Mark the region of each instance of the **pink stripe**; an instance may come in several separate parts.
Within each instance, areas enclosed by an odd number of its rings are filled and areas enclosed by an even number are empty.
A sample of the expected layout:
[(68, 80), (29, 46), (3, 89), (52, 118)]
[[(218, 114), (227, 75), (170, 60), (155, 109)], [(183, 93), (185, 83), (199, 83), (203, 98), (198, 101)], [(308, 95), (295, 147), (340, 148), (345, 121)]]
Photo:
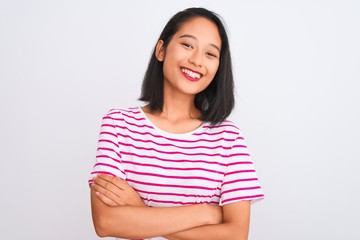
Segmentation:
[(102, 119), (103, 121), (109, 119), (113, 121), (113, 118), (111, 116), (107, 115), (105, 115)]
[(235, 140), (244, 140), (244, 138), (243, 137), (239, 135)]
[[(116, 118), (112, 116), (111, 117), (108, 113), (108, 115), (106, 115), (103, 117), (103, 121), (105, 119), (109, 119), (113, 121), (115, 120), (119, 120), (123, 121), (125, 119), (121, 118)], [(121, 113), (118, 114), (121, 115)]]
[(174, 201), (158, 200), (152, 199), (140, 198), (142, 199), (149, 202), (154, 202), (161, 203), (174, 204), (185, 205), (202, 204), (209, 204), (212, 202), (208, 201), (204, 201), (194, 202), (195, 201), (190, 202)]
[[(106, 115), (109, 115), (115, 113), (120, 113), (119, 109), (117, 108), (113, 108), (111, 109), (110, 109), (108, 114)], [(114, 112), (115, 111), (117, 112)]]
[(162, 187), (170, 187), (179, 188), (196, 189), (202, 189), (207, 190), (214, 191), (218, 188), (211, 188), (200, 186), (193, 186), (179, 185), (165, 184), (161, 184), (153, 183), (143, 182), (127, 178), (127, 181), (139, 184), (146, 185)]
[(99, 141), (99, 143), (102, 142), (110, 143), (114, 145), (118, 148), (119, 148), (119, 145), (118, 144), (113, 142), (109, 140), (103, 139), (99, 139), (98, 143)]
[(261, 187), (259, 186), (254, 186), (256, 187), (251, 187), (239, 188), (228, 190), (222, 192), (221, 194), (223, 195), (231, 192), (240, 191), (248, 190), (261, 189)]
[(252, 181), (256, 181), (259, 179), (257, 178), (249, 178), (245, 179), (239, 179), (231, 181), (225, 182), (223, 182), (222, 186), (235, 183), (240, 182)]
[(113, 118), (109, 116), (106, 116), (102, 119), (110, 119), (114, 121), (114, 120), (121, 121), (122, 121), (130, 125), (140, 128), (146, 127), (152, 129), (153, 129), (153, 127), (148, 125), (139, 125), (129, 122), (122, 118)]
[(242, 156), (251, 156), (247, 153), (238, 153), (234, 154), (230, 154), (228, 157)]
[(172, 170), (190, 171), (196, 170), (203, 171), (205, 171), (215, 173), (223, 175), (225, 173), (223, 172), (209, 169), (201, 168), (186, 168), (170, 167), (166, 167), (158, 165), (152, 164), (147, 164), (136, 162), (124, 160), (122, 160), (122, 163), (133, 165), (145, 166), (150, 167), (158, 168)]
[[(169, 140), (173, 141), (182, 142), (196, 142), (200, 141), (211, 142), (216, 142), (221, 140), (228, 141), (234, 141), (234, 140), (234, 139), (221, 138), (212, 140), (203, 139), (193, 140), (185, 140), (170, 138), (165, 137), (160, 135), (156, 135), (149, 132), (141, 132), (129, 129), (125, 126), (122, 126), (116, 125), (116, 127), (127, 130), (130, 132), (138, 134), (143, 136), (144, 135), (149, 135), (156, 138), (160, 138)], [(127, 138), (125, 137), (130, 138), (134, 140), (138, 140), (139, 139), (135, 139), (128, 135), (117, 134)], [(241, 137), (239, 137), (235, 139), (236, 140), (239, 139), (244, 139)], [(131, 123), (127, 122), (123, 119), (120, 120), (122, 120), (131, 125)], [(222, 131), (225, 132), (232, 132), (230, 131)], [(154, 128), (152, 127), (148, 126), (152, 129)], [(139, 127), (139, 125), (136, 125), (135, 123), (135, 125)], [(215, 134), (210, 134), (213, 135), (217, 135)]]
[(226, 130), (222, 130), (224, 131), (211, 133), (207, 132), (195, 133), (192, 135), (198, 135), (196, 136), (203, 135), (217, 135), (225, 133), (236, 134), (238, 134), (238, 132), (230, 131)]
[(111, 157), (107, 155), (97, 155), (96, 158), (106, 158), (111, 159), (116, 162), (122, 164), (120, 163), (122, 162), (117, 159)]
[(148, 150), (154, 151), (159, 153), (172, 155), (176, 154), (180, 154), (190, 156), (211, 156), (209, 157), (217, 156), (225, 158), (226, 158), (230, 157), (227, 155), (223, 155), (219, 153), (212, 154), (204, 153), (188, 153), (176, 151), (172, 151), (168, 152), (169, 151), (164, 151), (158, 150), (154, 148), (136, 147), (134, 145), (128, 144), (122, 144), (120, 141), (119, 144), (124, 145), (129, 145), (137, 149)]
[(93, 166), (95, 167), (96, 166), (105, 166), (110, 167), (116, 169), (120, 171), (120, 169), (116, 166), (110, 164), (102, 163), (97, 163)]
[(232, 127), (238, 130), (239, 130), (239, 128), (232, 124), (220, 124), (222, 125), (212, 126), (203, 126), (203, 128), (212, 128), (210, 129), (215, 128), (228, 127)]
[(94, 171), (90, 173), (93, 174), (104, 174), (108, 175), (115, 176), (113, 173), (105, 171)]
[(233, 162), (226, 165), (229, 166), (230, 166), (242, 164), (253, 164), (253, 162), (249, 161), (241, 161), (239, 162)]
[(183, 160), (169, 159), (159, 158), (155, 156), (143, 155), (141, 155), (129, 152), (123, 152), (122, 151), (123, 155), (127, 155), (134, 156), (141, 158), (145, 158), (156, 159), (161, 161), (172, 162), (183, 162), (198, 163), (202, 163), (213, 164), (223, 166), (227, 166), (227, 164), (216, 162), (207, 161), (203, 160)]
[(102, 163), (96, 163), (95, 166), (105, 166), (113, 168), (119, 171), (125, 175), (126, 175), (124, 171), (120, 169), (116, 166), (110, 164)]
[(102, 131), (101, 130), (100, 135), (104, 134), (105, 135), (110, 135), (116, 138), (117, 138), (117, 134), (115, 134), (111, 132)]
[(113, 149), (111, 148), (99, 147), (98, 146), (97, 151), (109, 151), (114, 152), (121, 160), (121, 155)]
[(208, 178), (204, 177), (186, 176), (172, 176), (159, 174), (151, 173), (140, 172), (131, 170), (126, 170), (127, 173), (131, 173), (142, 176), (150, 176), (162, 178), (169, 179), (188, 179), (199, 180), (203, 180), (213, 182), (221, 182), (222, 180)]
[(190, 197), (206, 197), (208, 198), (219, 197), (220, 199), (220, 195), (216, 194), (210, 195), (204, 195), (188, 194), (173, 193), (157, 192), (145, 191), (133, 188), (136, 190), (136, 191), (142, 193), (147, 194), (158, 195), (169, 196), (173, 196)]
[(109, 111), (117, 111), (115, 112), (109, 113), (108, 115), (116, 114), (120, 114), (121, 116), (122, 112), (124, 112), (136, 114), (141, 113), (138, 111), (132, 111), (125, 109), (113, 109)]
[(229, 172), (225, 173), (225, 176), (239, 173), (244, 173), (255, 172), (255, 170), (241, 170), (237, 171)]
[(145, 120), (145, 118), (141, 117), (142, 118), (138, 118), (125, 114), (126, 113), (122, 113), (122, 115), (127, 117), (130, 118), (131, 118), (138, 121)]
[(128, 113), (139, 114), (140, 114), (140, 111), (136, 111), (124, 110), (120, 110)]
[(123, 119), (120, 119), (126, 123), (126, 124), (137, 127), (138, 128), (146, 128), (144, 127), (151, 129), (153, 129), (153, 127), (149, 125), (143, 124), (144, 125), (140, 125), (133, 123), (129, 122)]
[[(225, 147), (220, 145), (211, 147), (205, 146), (199, 145), (201, 146), (187, 147), (183, 146), (179, 146), (172, 144), (163, 144), (155, 142), (153, 142), (157, 145), (161, 146), (165, 146), (174, 147), (182, 149), (200, 149), (204, 148), (205, 149), (209, 149), (213, 150), (214, 149), (219, 149), (217, 148), (228, 150), (232, 148), (230, 147)], [(126, 146), (133, 147), (137, 149), (140, 149), (144, 147), (137, 147), (136, 145), (120, 142), (118, 143), (121, 145)]]
[(103, 124), (102, 123), (101, 128), (106, 127), (110, 127), (115, 128), (116, 126), (112, 124)]
[[(166, 138), (169, 140), (178, 142), (189, 143), (202, 142), (200, 141), (209, 142), (215, 142), (222, 141), (226, 141), (230, 142), (235, 140), (233, 139), (221, 138), (217, 139), (207, 140), (207, 139), (189, 140), (176, 139), (170, 138)], [(156, 144), (154, 141), (150, 140), (146, 140), (138, 139), (131, 137), (131, 136), (118, 133), (118, 135), (119, 135), (125, 138), (129, 138), (135, 141), (142, 142), (152, 142)], [(150, 134), (154, 137), (157, 138), (164, 138), (166, 137), (155, 135)], [(141, 133), (144, 135), (147, 133)]]
[(233, 145), (232, 149), (233, 147), (233, 149), (238, 148), (247, 148), (247, 146), (243, 145)]
[(243, 200), (247, 199), (249, 200), (251, 199), (262, 198), (265, 196), (262, 194), (258, 194), (260, 195), (255, 195), (247, 196), (239, 197), (227, 199), (222, 201), (222, 205), (223, 204), (230, 201), (237, 200)]

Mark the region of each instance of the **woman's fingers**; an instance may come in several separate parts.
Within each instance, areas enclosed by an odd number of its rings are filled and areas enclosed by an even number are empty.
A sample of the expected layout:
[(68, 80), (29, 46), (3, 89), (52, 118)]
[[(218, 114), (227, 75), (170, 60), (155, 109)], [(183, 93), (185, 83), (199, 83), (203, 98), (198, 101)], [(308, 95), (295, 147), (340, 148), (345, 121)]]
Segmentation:
[(94, 179), (94, 182), (93, 182), (91, 187), (93, 188), (95, 192), (101, 194), (101, 195), (96, 194), (99, 196), (103, 196), (104, 197), (100, 198), (106, 204), (110, 206), (114, 206), (124, 205), (120, 197), (120, 191), (122, 191), (122, 190), (107, 182), (100, 179)]
[[(101, 186), (104, 190), (102, 191), (104, 195), (116, 202), (122, 205), (145, 206), (144, 202), (142, 200), (137, 192), (124, 180), (120, 179), (120, 178), (102, 174), (100, 174), (95, 177), (94, 182), (95, 183)], [(110, 191), (111, 193), (105, 193), (107, 192), (105, 191)], [(112, 193), (115, 195), (117, 196), (115, 197), (111, 194)]]
[(100, 174), (95, 178), (98, 178), (108, 182), (111, 183), (117, 187), (121, 189), (125, 189), (130, 187), (128, 183), (124, 180), (120, 179), (120, 178), (104, 174)]
[(107, 205), (113, 207), (118, 206), (120, 205), (116, 203), (116, 202), (102, 194), (102, 193), (97, 191), (95, 192), (97, 197), (103, 202)]
[[(115, 184), (117, 183), (112, 180), (108, 179), (104, 179), (103, 177), (98, 176), (94, 178), (94, 183), (99, 186), (100, 186), (104, 189), (111, 192), (117, 196), (118, 197), (122, 196), (121, 195), (122, 188), (119, 186)], [(113, 179), (115, 178), (113, 177), (112, 177)]]

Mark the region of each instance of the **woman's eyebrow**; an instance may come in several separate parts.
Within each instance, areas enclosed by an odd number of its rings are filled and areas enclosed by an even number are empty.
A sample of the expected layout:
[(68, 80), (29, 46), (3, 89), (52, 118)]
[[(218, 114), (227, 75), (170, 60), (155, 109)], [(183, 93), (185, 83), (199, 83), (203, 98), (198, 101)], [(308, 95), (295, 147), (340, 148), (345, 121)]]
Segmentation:
[[(182, 35), (178, 38), (187, 38), (185, 37), (191, 38), (195, 40), (196, 40), (198, 39), (194, 36), (189, 34), (185, 34), (183, 35)], [(216, 49), (220, 52), (221, 52), (220, 48), (215, 44), (211, 43), (208, 45), (210, 45)]]

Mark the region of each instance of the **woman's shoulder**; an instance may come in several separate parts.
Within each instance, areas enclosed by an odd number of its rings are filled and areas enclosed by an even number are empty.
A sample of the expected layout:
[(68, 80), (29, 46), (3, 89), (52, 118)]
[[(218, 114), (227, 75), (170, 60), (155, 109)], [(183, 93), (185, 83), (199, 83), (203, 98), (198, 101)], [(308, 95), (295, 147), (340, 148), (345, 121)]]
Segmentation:
[(145, 119), (142, 115), (139, 107), (128, 107), (126, 108), (113, 108), (107, 111), (107, 112), (104, 117), (104, 118), (108, 118), (114, 121), (119, 123), (119, 125), (121, 121), (121, 125), (125, 125), (130, 124), (135, 125), (140, 121)]
[(204, 126), (209, 129), (211, 131), (222, 131), (227, 132), (240, 133), (241, 131), (240, 127), (234, 122), (230, 120), (227, 119), (222, 122), (212, 126), (213, 125), (208, 124)]
[(111, 108), (111, 109), (107, 111), (106, 116), (116, 116), (120, 117), (129, 116), (127, 117), (135, 116), (139, 114), (140, 114), (140, 112), (139, 107), (129, 107), (125, 108)]
[(241, 129), (238, 124), (232, 121), (227, 119), (222, 122), (217, 124), (213, 126), (209, 123), (204, 125), (203, 127), (206, 128), (204, 134), (215, 137), (216, 136), (222, 136), (222, 139), (226, 139), (230, 141), (231, 142), (235, 141), (238, 139), (244, 139), (244, 137)]

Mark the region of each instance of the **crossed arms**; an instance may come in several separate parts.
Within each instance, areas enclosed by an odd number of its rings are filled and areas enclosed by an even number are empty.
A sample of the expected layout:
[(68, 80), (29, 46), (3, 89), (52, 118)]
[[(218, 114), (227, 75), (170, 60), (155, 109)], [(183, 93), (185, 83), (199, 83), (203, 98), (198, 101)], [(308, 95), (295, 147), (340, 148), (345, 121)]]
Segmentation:
[(91, 185), (91, 204), (93, 220), (96, 232), (100, 237), (104, 237), (108, 236), (126, 238), (147, 238), (161, 236), (171, 240), (199, 240), (204, 239), (209, 240), (214, 239), (219, 240), (223, 239), (230, 240), (246, 240), (248, 236), (250, 216), (250, 201), (242, 201), (225, 205), (221, 207), (213, 205), (199, 204), (177, 207), (156, 208), (152, 207), (147, 207), (142, 201), (140, 197), (135, 190), (130, 187), (127, 182), (116, 177), (112, 177), (107, 175), (98, 175)]

